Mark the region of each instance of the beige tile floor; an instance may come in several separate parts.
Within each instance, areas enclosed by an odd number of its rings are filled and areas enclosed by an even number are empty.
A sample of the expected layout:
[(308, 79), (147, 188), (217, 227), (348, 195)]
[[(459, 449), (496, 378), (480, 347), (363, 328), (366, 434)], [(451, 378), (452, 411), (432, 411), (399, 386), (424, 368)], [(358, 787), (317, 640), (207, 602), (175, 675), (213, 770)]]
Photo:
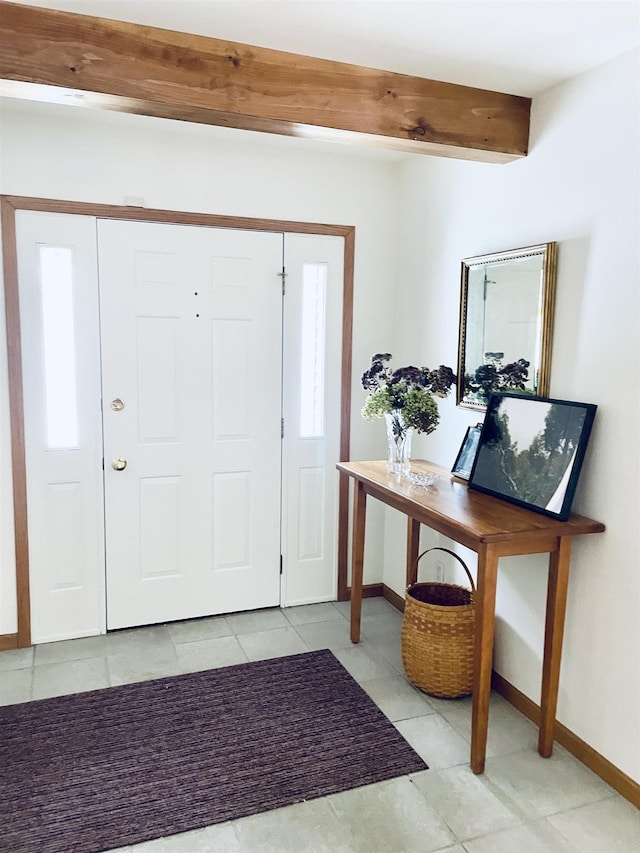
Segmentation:
[(471, 700), (438, 700), (412, 688), (403, 675), (400, 647), (401, 614), (382, 599), (366, 599), (363, 608), (363, 642), (351, 645), (348, 628), (349, 605), (326, 603), (282, 610), (276, 609), (117, 632), (105, 636), (41, 645), (32, 649), (0, 652), (0, 705), (329, 647), (431, 768), (426, 771), (228, 823), (120, 849), (119, 853), (199, 853), (214, 851), (241, 853), (420, 853), (445, 850), (454, 853), (539, 853), (640, 851), (640, 812), (557, 744), (547, 761), (536, 754), (536, 728), (499, 696), (492, 695), (486, 773), (477, 777), (468, 769)]

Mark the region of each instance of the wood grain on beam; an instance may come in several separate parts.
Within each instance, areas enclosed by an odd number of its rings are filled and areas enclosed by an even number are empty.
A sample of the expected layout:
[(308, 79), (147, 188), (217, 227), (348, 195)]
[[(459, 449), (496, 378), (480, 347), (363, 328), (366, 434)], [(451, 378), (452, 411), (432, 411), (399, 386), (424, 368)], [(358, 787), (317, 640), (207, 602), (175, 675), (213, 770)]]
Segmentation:
[(393, 149), (492, 162), (506, 162), (526, 155), (528, 146), (530, 99), (199, 36), (128, 23), (10, 3), (0, 2), (0, 94), (46, 101), (89, 106), (174, 119), (296, 136), (375, 145)]

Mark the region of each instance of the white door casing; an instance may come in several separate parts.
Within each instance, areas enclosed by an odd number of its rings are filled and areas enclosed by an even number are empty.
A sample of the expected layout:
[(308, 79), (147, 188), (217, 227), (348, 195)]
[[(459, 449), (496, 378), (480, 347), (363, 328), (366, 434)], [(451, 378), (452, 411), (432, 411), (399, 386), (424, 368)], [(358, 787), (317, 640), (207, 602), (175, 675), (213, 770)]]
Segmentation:
[[(102, 220), (98, 224), (103, 360), (108, 625), (109, 629), (277, 605), (279, 601), (280, 515), (281, 301), (282, 235), (155, 223)], [(111, 462), (119, 457), (128, 460), (125, 470), (114, 471)], [(115, 412), (110, 402), (120, 398), (125, 407)]]
[(22, 349), (25, 438), (32, 642), (37, 643), (105, 633), (102, 462), (102, 436), (100, 402), (100, 366), (95, 218), (88, 216), (17, 211), (16, 226)]

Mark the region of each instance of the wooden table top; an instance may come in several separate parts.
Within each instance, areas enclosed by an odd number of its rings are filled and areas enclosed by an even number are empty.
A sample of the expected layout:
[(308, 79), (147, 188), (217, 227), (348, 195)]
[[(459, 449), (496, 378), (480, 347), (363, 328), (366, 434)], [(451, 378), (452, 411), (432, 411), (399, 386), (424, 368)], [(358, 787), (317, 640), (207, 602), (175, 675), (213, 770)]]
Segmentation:
[(433, 463), (422, 460), (411, 460), (411, 472), (435, 473), (440, 477), (434, 485), (427, 487), (415, 485), (408, 479), (389, 473), (385, 460), (337, 463), (337, 469), (363, 483), (366, 492), (424, 524), (475, 550), (482, 544), (522, 541), (602, 532), (606, 529), (602, 523), (574, 513), (564, 522), (469, 488), (466, 482), (457, 478), (446, 469)]

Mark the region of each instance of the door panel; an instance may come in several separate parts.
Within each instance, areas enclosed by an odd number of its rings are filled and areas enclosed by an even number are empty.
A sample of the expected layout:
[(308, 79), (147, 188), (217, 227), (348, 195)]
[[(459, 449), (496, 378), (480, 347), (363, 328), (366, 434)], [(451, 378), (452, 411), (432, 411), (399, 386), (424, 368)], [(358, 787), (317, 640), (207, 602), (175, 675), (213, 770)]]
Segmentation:
[[(99, 221), (99, 256), (103, 349), (108, 628), (114, 628), (279, 604), (280, 507), (281, 291), (282, 235), (172, 225), (107, 221)], [(128, 461), (125, 470), (113, 471), (110, 460), (122, 457)], [(125, 405), (115, 412), (109, 403), (118, 397)]]
[(336, 545), (337, 489), (338, 480), (335, 465), (339, 457), (341, 351), (344, 238), (288, 234), (285, 238), (285, 263), (287, 274), (287, 288), (285, 300), (284, 375), (283, 518), (283, 557), (284, 567), (282, 603), (288, 606), (335, 599), (337, 586)]
[(99, 330), (96, 265), (95, 218), (18, 210), (16, 217), (16, 230), (21, 319), (30, 576), (32, 642), (39, 643), (103, 633), (105, 629), (104, 600), (104, 568)]

